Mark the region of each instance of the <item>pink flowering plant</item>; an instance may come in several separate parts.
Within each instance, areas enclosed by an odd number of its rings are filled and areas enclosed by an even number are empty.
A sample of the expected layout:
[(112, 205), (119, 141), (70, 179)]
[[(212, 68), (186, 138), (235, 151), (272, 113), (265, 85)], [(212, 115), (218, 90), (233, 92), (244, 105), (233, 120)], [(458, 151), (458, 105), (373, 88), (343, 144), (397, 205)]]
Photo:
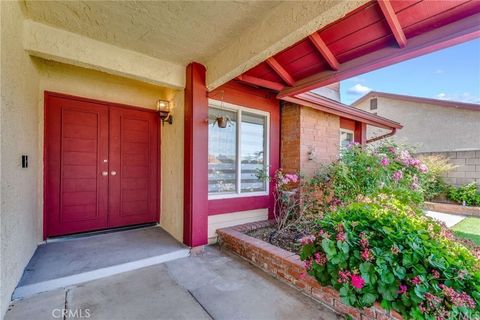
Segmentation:
[(409, 149), (392, 143), (386, 142), (370, 148), (363, 148), (358, 145), (353, 145), (343, 151), (340, 158), (335, 162), (325, 168), (319, 176), (317, 181), (323, 181), (325, 189), (330, 191), (326, 199), (334, 210), (341, 204), (346, 204), (356, 201), (359, 196), (371, 197), (380, 194), (393, 194), (404, 202), (418, 206), (424, 201), (424, 186), (428, 172), (428, 167), (420, 160), (414, 157)]
[[(463, 246), (453, 239), (450, 232), (432, 219), (420, 214), (416, 208), (391, 195), (381, 194), (373, 198), (364, 197), (359, 201), (340, 208), (317, 221), (315, 231), (302, 239), (301, 257), (309, 274), (314, 277), (324, 286), (332, 286), (338, 290), (343, 302), (354, 307), (363, 308), (372, 306), (375, 302), (379, 302), (383, 308), (396, 310), (406, 319), (480, 319), (480, 262)], [(392, 154), (388, 165), (395, 161)]]
[(303, 177), (298, 173), (287, 173), (281, 170), (278, 170), (273, 177), (273, 182), (274, 186), (273, 193), (275, 205), (274, 208), (274, 217), (276, 221), (277, 230), (281, 231), (292, 225), (297, 224), (307, 215), (315, 210), (316, 206), (316, 200), (313, 196), (312, 189), (314, 187), (310, 180)]

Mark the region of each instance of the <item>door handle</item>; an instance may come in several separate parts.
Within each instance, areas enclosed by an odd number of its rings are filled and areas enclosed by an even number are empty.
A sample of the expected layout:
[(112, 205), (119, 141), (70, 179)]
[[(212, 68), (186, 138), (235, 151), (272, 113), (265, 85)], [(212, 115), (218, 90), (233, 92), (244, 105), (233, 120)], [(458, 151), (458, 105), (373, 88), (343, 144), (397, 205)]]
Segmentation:
[(102, 176), (107, 176), (108, 175), (108, 171), (103, 171), (102, 174)]
[(115, 171), (111, 171), (111, 174), (112, 176), (116, 176), (117, 172)]

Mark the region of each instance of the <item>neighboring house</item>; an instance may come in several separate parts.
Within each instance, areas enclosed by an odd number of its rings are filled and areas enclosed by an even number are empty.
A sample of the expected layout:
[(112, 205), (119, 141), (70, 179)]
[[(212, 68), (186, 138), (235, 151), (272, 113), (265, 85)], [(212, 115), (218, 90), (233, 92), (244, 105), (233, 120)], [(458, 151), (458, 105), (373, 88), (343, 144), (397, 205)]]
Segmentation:
[[(252, 172), (264, 168), (271, 176), (279, 168), (310, 173), (321, 163), (337, 158), (340, 145), (355, 141), (365, 145), (367, 124), (390, 131), (400, 129), (399, 123), (308, 92), (344, 79), (477, 37), (480, 3), (459, 0), (449, 3), (391, 1), (391, 10), (384, 11), (376, 1), (345, 1), (277, 2), (170, 2), (28, 1), (1, 1), (1, 195), (0, 318), (4, 314), (12, 293), (37, 246), (48, 238), (71, 234), (154, 222), (188, 247), (200, 247), (215, 239), (215, 229), (274, 217), (273, 184), (260, 181)], [(214, 122), (218, 116), (229, 116), (229, 124), (220, 130)], [(396, 25), (389, 25), (396, 13), (401, 11)]]
[[(448, 174), (447, 182), (458, 185), (475, 181), (480, 185), (480, 104), (467, 103), (410, 96), (372, 91), (351, 104), (354, 107), (384, 117), (401, 122), (404, 127), (396, 133), (393, 139), (400, 143), (405, 143), (415, 147), (417, 153), (424, 154), (441, 154), (451, 159), (452, 164), (457, 165), (456, 169)], [(387, 131), (371, 127), (367, 127), (367, 140), (384, 133)]]

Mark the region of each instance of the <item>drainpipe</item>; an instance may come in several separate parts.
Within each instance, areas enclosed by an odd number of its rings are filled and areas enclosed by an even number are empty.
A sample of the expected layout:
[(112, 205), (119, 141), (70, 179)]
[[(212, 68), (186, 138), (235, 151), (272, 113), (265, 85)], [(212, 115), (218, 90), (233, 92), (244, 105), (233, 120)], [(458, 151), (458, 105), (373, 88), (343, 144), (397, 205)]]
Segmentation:
[(384, 134), (380, 136), (369, 139), (366, 142), (367, 144), (373, 142), (392, 136), (396, 133), (397, 129), (396, 128), (392, 128), (392, 131), (388, 133)]

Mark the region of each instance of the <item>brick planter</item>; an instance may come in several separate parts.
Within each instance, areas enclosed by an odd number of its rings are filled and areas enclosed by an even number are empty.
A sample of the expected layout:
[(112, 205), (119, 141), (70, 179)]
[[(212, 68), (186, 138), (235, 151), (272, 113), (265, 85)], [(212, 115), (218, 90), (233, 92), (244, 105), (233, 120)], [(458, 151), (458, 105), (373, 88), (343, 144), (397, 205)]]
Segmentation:
[(438, 212), (453, 214), (459, 215), (468, 216), (480, 217), (480, 207), (472, 207), (453, 204), (433, 202), (425, 202), (424, 207), (425, 209)]
[(305, 272), (304, 265), (299, 256), (293, 253), (270, 244), (259, 239), (248, 236), (245, 233), (256, 229), (266, 227), (273, 223), (269, 221), (261, 221), (217, 230), (219, 243), (222, 249), (227, 249), (235, 253), (266, 272), (283, 281), (289, 284), (325, 305), (329, 308), (341, 314), (350, 316), (356, 319), (403, 319), (400, 315), (394, 311), (390, 312), (384, 310), (376, 303), (373, 307), (363, 310), (350, 307), (342, 303), (338, 293), (334, 288), (321, 286), (314, 278), (308, 275), (301, 279), (301, 274)]

